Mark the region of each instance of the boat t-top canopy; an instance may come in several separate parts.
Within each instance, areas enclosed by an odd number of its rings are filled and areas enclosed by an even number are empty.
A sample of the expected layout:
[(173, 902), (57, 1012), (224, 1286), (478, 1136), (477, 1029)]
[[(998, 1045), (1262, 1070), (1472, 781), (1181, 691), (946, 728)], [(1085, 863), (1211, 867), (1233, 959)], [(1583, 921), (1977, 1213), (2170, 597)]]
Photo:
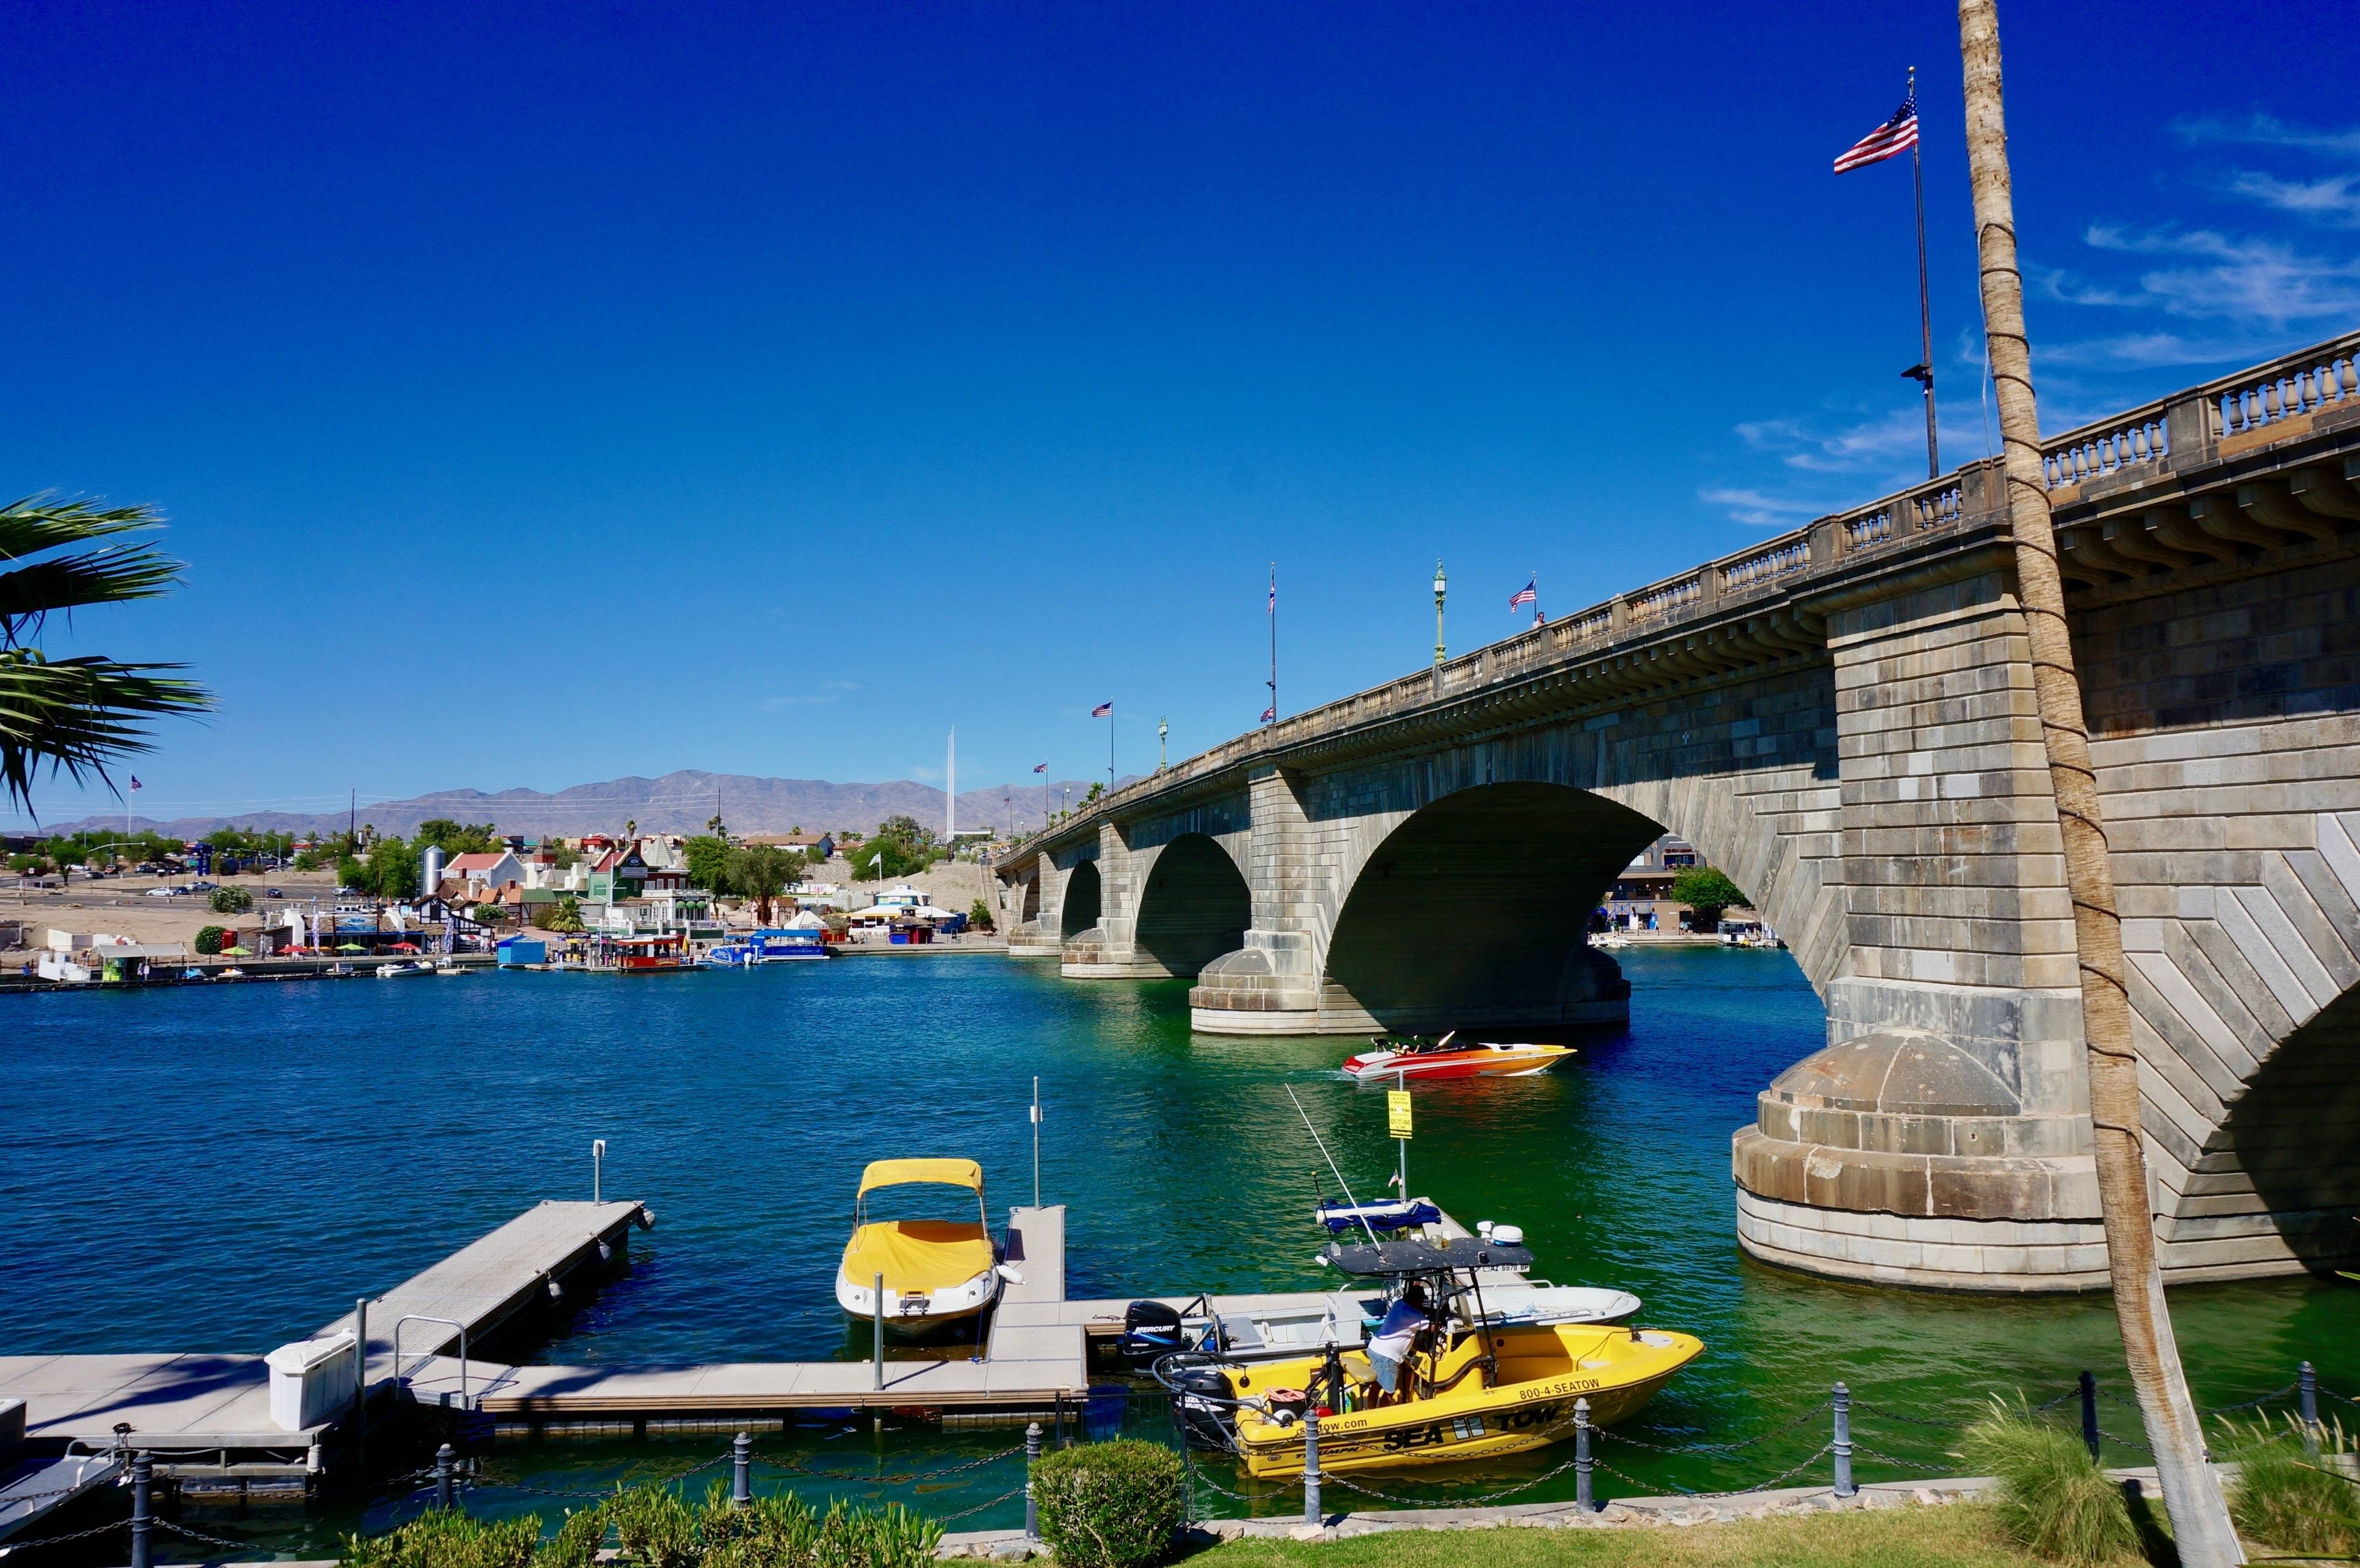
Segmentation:
[(1528, 1269), (1535, 1259), (1528, 1248), (1463, 1236), (1438, 1243), (1419, 1239), (1404, 1239), (1350, 1246), (1332, 1242), (1321, 1254), (1324, 1261), (1351, 1274), (1366, 1276), (1407, 1276), (1485, 1269)]
[(901, 1159), (874, 1161), (865, 1168), (857, 1196), (881, 1188), (903, 1184), (943, 1184), (962, 1187), (981, 1194), (984, 1176), (978, 1161), (965, 1159)]

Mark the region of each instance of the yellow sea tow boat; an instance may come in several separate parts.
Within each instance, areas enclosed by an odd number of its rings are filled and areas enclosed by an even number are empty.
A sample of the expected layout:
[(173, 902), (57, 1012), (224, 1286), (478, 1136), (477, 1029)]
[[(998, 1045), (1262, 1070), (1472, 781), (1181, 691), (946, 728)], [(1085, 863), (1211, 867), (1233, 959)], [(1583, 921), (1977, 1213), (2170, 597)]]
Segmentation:
[[(884, 1319), (888, 1327), (906, 1334), (974, 1317), (995, 1301), (1003, 1279), (1014, 1277), (1001, 1263), (988, 1225), (981, 1169), (975, 1160), (960, 1159), (908, 1159), (874, 1161), (865, 1169), (856, 1198), (856, 1225), (840, 1262), (836, 1290), (840, 1307), (851, 1316), (870, 1320), (878, 1309), (877, 1283), (882, 1278)], [(974, 1192), (978, 1220), (902, 1219), (868, 1220), (868, 1196), (880, 1189), (913, 1185), (958, 1187)]]
[(1705, 1346), (1692, 1334), (1616, 1324), (1572, 1323), (1480, 1327), (1483, 1275), (1531, 1265), (1531, 1255), (1523, 1248), (1467, 1237), (1442, 1243), (1411, 1240), (1328, 1248), (1328, 1260), (1351, 1273), (1422, 1283), (1436, 1302), (1401, 1371), (1397, 1394), (1383, 1392), (1365, 1351), (1330, 1348), (1322, 1356), (1248, 1365), (1220, 1364), (1201, 1356), (1175, 1356), (1158, 1364), (1155, 1376), (1173, 1394), (1192, 1440), (1234, 1452), (1256, 1478), (1299, 1475), (1304, 1470), (1306, 1410), (1319, 1409), (1320, 1467), (1337, 1471), (1381, 1469), (1490, 1457), (1536, 1449), (1572, 1436), (1578, 1399), (1587, 1399), (1592, 1424), (1610, 1427), (1632, 1416)]

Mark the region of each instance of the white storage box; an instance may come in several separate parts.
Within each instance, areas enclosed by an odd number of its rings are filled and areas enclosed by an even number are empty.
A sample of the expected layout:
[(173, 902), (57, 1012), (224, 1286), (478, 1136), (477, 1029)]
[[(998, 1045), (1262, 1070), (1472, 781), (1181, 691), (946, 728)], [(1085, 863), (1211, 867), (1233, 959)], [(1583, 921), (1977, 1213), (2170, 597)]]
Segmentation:
[(282, 1431), (300, 1432), (336, 1419), (353, 1401), (357, 1388), (354, 1335), (348, 1331), (283, 1345), (268, 1354), (270, 1418)]

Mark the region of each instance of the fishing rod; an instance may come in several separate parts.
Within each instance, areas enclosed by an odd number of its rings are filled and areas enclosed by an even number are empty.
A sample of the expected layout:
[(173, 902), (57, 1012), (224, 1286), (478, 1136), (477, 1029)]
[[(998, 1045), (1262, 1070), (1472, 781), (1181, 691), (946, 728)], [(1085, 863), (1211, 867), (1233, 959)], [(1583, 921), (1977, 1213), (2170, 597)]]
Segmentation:
[(1372, 1245), (1381, 1245), (1380, 1240), (1328, 1152), (1290, 1083), (1285, 1087), (1304, 1124), (1338, 1181)]

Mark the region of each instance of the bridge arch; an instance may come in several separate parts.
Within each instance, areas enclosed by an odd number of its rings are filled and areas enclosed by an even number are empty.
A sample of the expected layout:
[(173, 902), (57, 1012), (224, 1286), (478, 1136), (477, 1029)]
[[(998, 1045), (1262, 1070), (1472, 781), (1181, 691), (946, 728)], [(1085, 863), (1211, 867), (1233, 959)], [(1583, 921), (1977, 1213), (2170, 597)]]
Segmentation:
[(1101, 880), (1098, 863), (1093, 859), (1080, 861), (1069, 870), (1065, 880), (1060, 913), (1060, 936), (1068, 939), (1097, 925), (1100, 920), (1102, 898)]
[(1664, 831), (1656, 822), (1601, 795), (1551, 782), (1481, 784), (1447, 794), (1411, 813), (1370, 850), (1349, 886), (1328, 944), (1320, 997), (1321, 1028), (1355, 1026), (1403, 1030), (1512, 1025), (1546, 1028), (1619, 1018), (1629, 989), (1612, 961), (1587, 945), (1588, 918), (1616, 875)]
[(1251, 894), (1244, 876), (1228, 850), (1206, 832), (1186, 832), (1171, 840), (1156, 853), (1141, 891), (1133, 941), (1137, 954), (1174, 975), (1193, 976), (1212, 960), (1240, 946), (1251, 920)]

